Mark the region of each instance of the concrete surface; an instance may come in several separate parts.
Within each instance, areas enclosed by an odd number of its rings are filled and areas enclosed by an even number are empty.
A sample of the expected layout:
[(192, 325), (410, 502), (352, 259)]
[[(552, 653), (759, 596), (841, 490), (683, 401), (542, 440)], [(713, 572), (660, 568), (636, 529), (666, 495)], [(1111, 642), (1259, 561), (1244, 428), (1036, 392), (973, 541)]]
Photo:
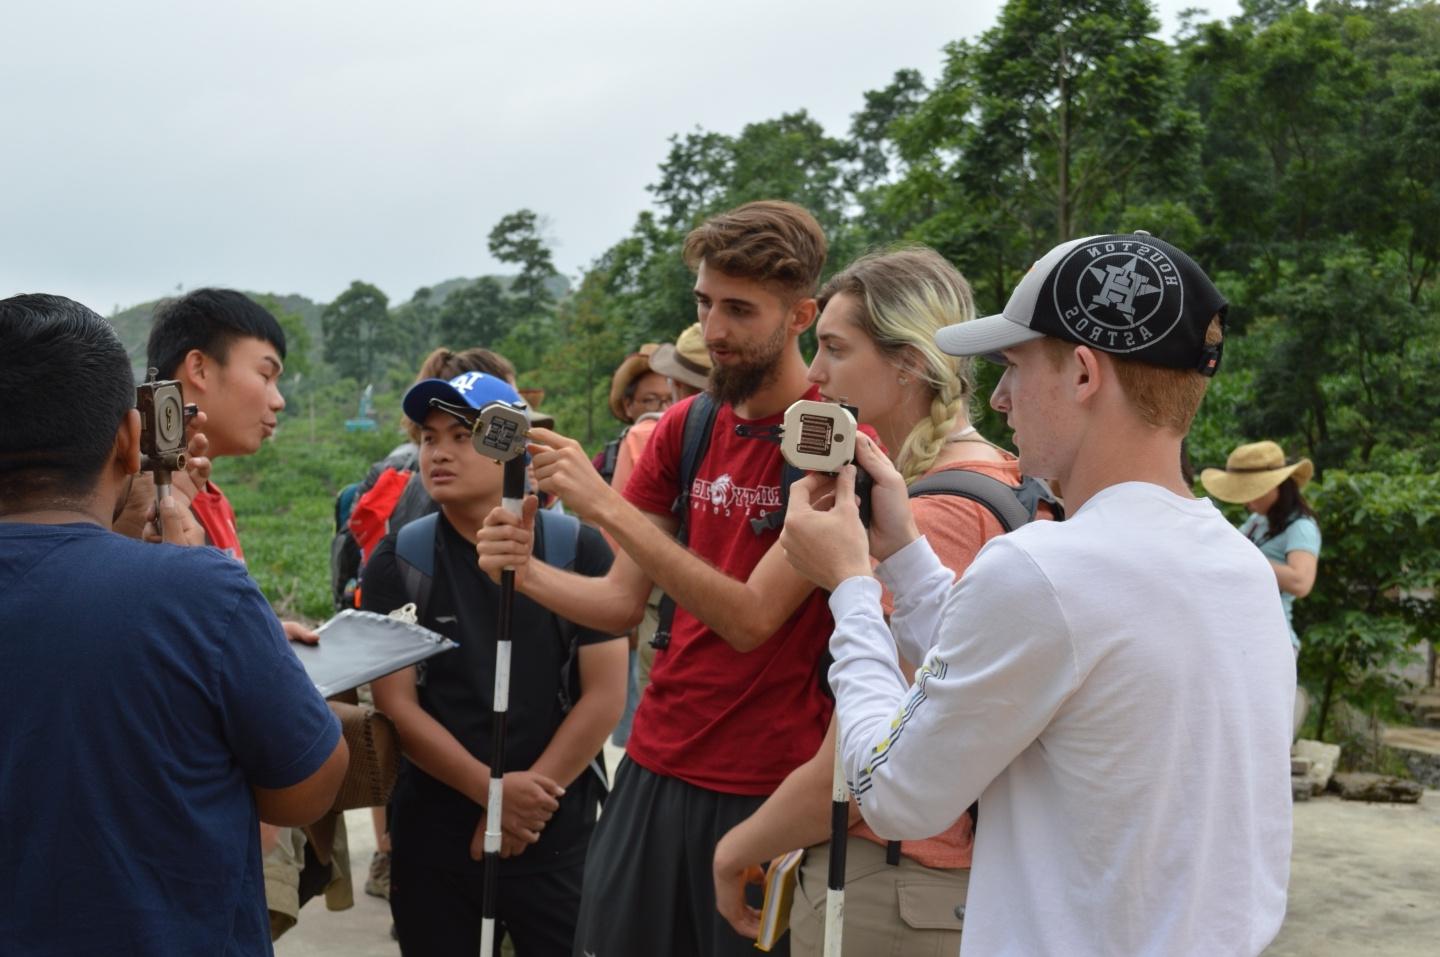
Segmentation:
[[(1375, 805), (1343, 801), (1330, 794), (1295, 805), (1295, 831), (1289, 909), (1284, 927), (1267, 954), (1271, 957), (1348, 957), (1359, 954), (1392, 957), (1433, 957), (1440, 948), (1440, 791), (1430, 790), (1418, 805)], [(386, 902), (364, 895), (361, 887), (375, 843), (368, 811), (347, 812), (353, 870), (357, 877), (356, 906), (347, 912), (326, 912), (322, 900), (311, 901), (302, 911), (299, 925), (276, 943), (276, 957), (397, 957), (399, 948), (388, 937), (390, 921)]]

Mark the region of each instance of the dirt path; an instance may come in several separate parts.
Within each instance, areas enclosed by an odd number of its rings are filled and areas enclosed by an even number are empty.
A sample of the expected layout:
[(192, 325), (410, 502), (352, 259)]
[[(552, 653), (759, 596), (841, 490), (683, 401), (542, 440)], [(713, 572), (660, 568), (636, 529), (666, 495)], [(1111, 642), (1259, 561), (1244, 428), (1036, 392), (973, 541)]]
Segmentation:
[(1440, 791), (1429, 790), (1419, 805), (1382, 805), (1343, 801), (1331, 795), (1296, 804), (1290, 897), (1286, 922), (1267, 955), (1274, 957), (1339, 957), (1356, 954), (1431, 957), (1440, 951)]
[[(1368, 805), (1326, 796), (1297, 804), (1289, 909), (1284, 927), (1266, 957), (1350, 957), (1355, 954), (1401, 957), (1434, 957), (1440, 947), (1440, 791), (1430, 790), (1419, 805)], [(326, 913), (321, 902), (313, 902), (303, 910), (299, 926), (276, 943), (276, 957), (397, 957), (398, 949), (388, 937), (389, 915), (385, 902), (364, 896), (357, 887), (357, 907), (346, 912)], [(355, 873), (362, 881), (374, 846), (367, 811), (347, 813)]]

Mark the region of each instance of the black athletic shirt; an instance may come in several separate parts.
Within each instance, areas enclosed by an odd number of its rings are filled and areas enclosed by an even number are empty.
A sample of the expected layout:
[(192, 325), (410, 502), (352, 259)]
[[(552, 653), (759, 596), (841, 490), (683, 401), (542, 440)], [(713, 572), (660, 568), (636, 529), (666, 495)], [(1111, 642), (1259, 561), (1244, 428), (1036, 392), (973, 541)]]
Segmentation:
[[(475, 549), (440, 515), (437, 525), (440, 542), (434, 584), (421, 624), (457, 642), (460, 647), (437, 655), (423, 664), (419, 703), (480, 760), (491, 765), (493, 691), (500, 587), (478, 568)], [(505, 754), (505, 770), (527, 770), (543, 751), (563, 719), (558, 692), (564, 653), (556, 616), (533, 601), (517, 593), (513, 612), (512, 657)], [(397, 842), (406, 833), (412, 841), (428, 845), (438, 865), (465, 867), (470, 861), (467, 848), (482, 809), (463, 795), (406, 762), (395, 796)], [(582, 853), (593, 825), (599, 792), (599, 782), (588, 770), (568, 786), (560, 807), (538, 841), (517, 858), (501, 861), (504, 872), (519, 873), (572, 863)], [(399, 574), (393, 533), (380, 542), (362, 574), (362, 608), (384, 614), (410, 601)], [(574, 571), (591, 577), (606, 574), (613, 556), (595, 528), (581, 526)], [(580, 645), (619, 639), (582, 627), (577, 633)], [(537, 521), (537, 550), (544, 548), (542, 525)]]

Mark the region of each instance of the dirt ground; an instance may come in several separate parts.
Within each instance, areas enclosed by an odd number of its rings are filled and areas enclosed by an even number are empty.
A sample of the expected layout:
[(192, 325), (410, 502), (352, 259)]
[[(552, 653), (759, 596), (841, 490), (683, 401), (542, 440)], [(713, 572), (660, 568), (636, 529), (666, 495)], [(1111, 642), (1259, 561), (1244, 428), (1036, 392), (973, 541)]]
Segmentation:
[(1328, 795), (1295, 805), (1295, 835), (1287, 919), (1278, 937), (1266, 953), (1275, 957), (1322, 957), (1361, 954), (1431, 957), (1440, 949), (1440, 791), (1429, 790), (1418, 805), (1363, 804)]
[[(1288, 916), (1278, 938), (1265, 953), (1271, 957), (1347, 957), (1357, 954), (1403, 957), (1434, 957), (1440, 946), (1440, 791), (1430, 790), (1419, 805), (1371, 805), (1343, 801), (1330, 795), (1295, 805), (1295, 832)], [(275, 944), (278, 957), (397, 957), (398, 949), (388, 936), (389, 914), (384, 902), (359, 892), (374, 844), (367, 811), (347, 813), (354, 872), (357, 876), (356, 907), (344, 912), (326, 912), (321, 901), (313, 901), (302, 912), (299, 925)]]

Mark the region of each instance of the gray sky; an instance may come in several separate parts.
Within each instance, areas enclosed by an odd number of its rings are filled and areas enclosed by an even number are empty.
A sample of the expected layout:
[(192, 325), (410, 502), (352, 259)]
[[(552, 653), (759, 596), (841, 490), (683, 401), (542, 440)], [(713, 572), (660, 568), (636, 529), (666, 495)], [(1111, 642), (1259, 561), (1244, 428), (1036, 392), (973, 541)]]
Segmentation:
[[(488, 231), (504, 213), (528, 206), (548, 218), (558, 267), (572, 277), (631, 228), (673, 134), (697, 127), (733, 134), (743, 125), (804, 107), (833, 133), (844, 132), (865, 91), (883, 87), (898, 68), (916, 68), (933, 81), (946, 42), (993, 26), (1000, 1), (734, 0), (726, 4), (649, 0), (566, 2), (259, 0), (222, 4), (175, 0), (128, 0), (118, 4), (48, 0), (6, 4), (0, 23), (0, 297), (35, 290), (69, 295), (104, 313), (186, 288), (216, 284), (330, 300), (356, 277), (375, 283), (397, 302), (420, 286), (456, 276), (502, 271), (485, 250)], [(1181, 8), (1200, 5), (1219, 18), (1235, 14), (1239, 0), (1161, 0), (1162, 35), (1173, 36)]]

